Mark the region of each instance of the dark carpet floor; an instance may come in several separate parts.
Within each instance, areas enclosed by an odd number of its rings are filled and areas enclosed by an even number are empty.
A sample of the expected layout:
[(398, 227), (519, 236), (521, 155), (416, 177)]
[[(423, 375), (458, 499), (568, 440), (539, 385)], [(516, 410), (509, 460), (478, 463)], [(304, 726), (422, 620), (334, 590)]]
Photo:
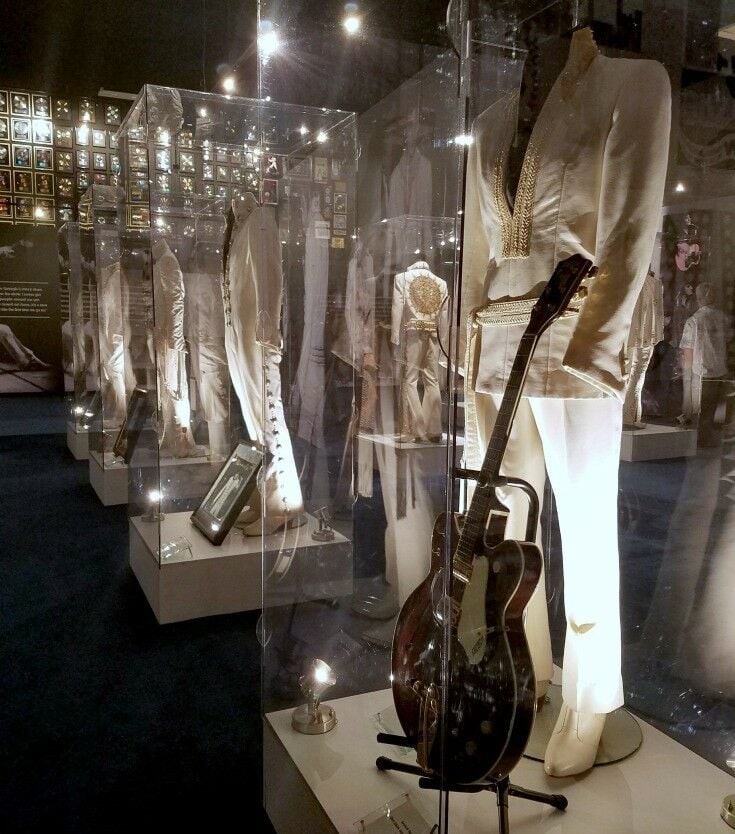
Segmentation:
[(59, 832), (106, 834), (160, 826), (164, 831), (240, 830), (246, 832), (273, 832), (261, 807), (260, 649), (255, 634), (257, 612), (160, 627), (127, 565), (126, 507), (103, 508), (89, 485), (86, 462), (73, 462), (61, 434), (24, 437), (0, 437), (0, 577), (2, 646), (0, 650), (0, 830), (6, 833)]

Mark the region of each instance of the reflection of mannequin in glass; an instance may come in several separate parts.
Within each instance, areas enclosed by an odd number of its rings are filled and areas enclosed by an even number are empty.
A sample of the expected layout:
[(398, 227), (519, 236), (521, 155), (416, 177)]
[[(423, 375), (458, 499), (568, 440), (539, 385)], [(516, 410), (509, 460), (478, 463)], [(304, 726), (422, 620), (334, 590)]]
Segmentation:
[[(651, 61), (606, 58), (600, 54), (589, 29), (575, 30), (563, 68), (567, 48), (554, 37), (544, 43), (537, 61), (527, 61), (522, 108), (515, 92), (500, 98), (475, 120), (468, 161), (462, 297), (466, 313), (492, 302), (536, 297), (558, 261), (576, 252), (592, 258), (600, 270), (578, 315), (558, 320), (540, 339), (526, 382), (501, 471), (528, 480), (542, 497), (546, 471), (555, 494), (563, 544), (565, 605), (567, 622), (562, 685), (563, 706), (546, 751), (545, 768), (550, 775), (581, 773), (593, 765), (606, 714), (622, 704), (617, 525), (618, 465), (625, 381), (621, 361), (633, 311), (651, 257), (665, 183), (670, 119), (670, 85), (663, 66)], [(478, 318), (467, 353), (467, 456), (470, 467), (479, 468), (524, 325), (497, 327)], [(526, 625), (540, 694), (553, 671), (543, 580), (528, 605)], [(508, 535), (524, 536), (526, 500), (510, 491), (500, 497), (511, 508)]]
[(265, 446), (267, 461), (260, 489), (263, 494), (266, 522), (259, 518), (245, 528), (246, 534), (256, 536), (273, 533), (280, 528), (297, 526), (303, 523), (303, 499), (282, 403), (280, 365), (282, 353), (281, 312), (283, 285), (281, 245), (273, 207), (260, 205), (252, 193), (247, 192), (244, 197), (233, 201), (225, 239), (223, 292), (225, 316), (225, 341), (231, 378), (239, 399), (249, 435)]
[[(399, 435), (403, 440), (439, 442), (442, 434), (441, 419), (441, 394), (439, 384), (439, 342), (447, 344), (448, 324), (448, 295), (446, 283), (431, 272), (427, 263), (420, 259), (395, 276), (392, 303), (391, 343), (399, 349), (398, 358), (401, 376), (399, 407)], [(419, 399), (418, 384), (420, 378), (423, 384), (423, 400)]]
[(105, 421), (111, 420), (113, 425), (119, 425), (125, 417), (126, 403), (126, 384), (132, 390), (134, 384), (130, 367), (126, 366), (123, 333), (123, 307), (120, 260), (116, 259), (99, 268), (97, 292), (100, 334), (99, 355)]
[(680, 342), (683, 389), (683, 401), (680, 422), (689, 423), (694, 422), (702, 409), (703, 399), (710, 406), (702, 416), (703, 429), (713, 429), (714, 409), (717, 403), (721, 379), (728, 375), (727, 358), (727, 348), (731, 333), (730, 319), (726, 314), (714, 306), (715, 294), (712, 286), (707, 282), (697, 285), (695, 293), (698, 310), (686, 320)]
[(655, 345), (663, 339), (664, 333), (663, 298), (663, 286), (653, 271), (649, 269), (634, 310), (626, 350), (627, 385), (623, 410), (623, 426), (628, 427), (641, 426), (642, 410), (642, 393), (646, 372), (652, 356)]

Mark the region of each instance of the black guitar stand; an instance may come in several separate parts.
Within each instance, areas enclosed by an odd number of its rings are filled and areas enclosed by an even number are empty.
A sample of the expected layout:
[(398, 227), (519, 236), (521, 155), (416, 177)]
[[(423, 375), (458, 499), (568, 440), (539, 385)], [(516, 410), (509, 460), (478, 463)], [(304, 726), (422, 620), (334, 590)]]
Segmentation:
[[(500, 779), (490, 779), (486, 781), (470, 784), (454, 784), (446, 783), (440, 778), (430, 775), (419, 766), (395, 761), (385, 756), (379, 756), (376, 760), (376, 767), (381, 771), (391, 770), (418, 776), (420, 788), (446, 791), (458, 793), (479, 793), (483, 791), (490, 791), (496, 794), (499, 825), (499, 834), (510, 834), (508, 811), (508, 797), (513, 796), (548, 805), (564, 811), (569, 804), (566, 796), (559, 794), (549, 794), (528, 789), (512, 784), (507, 776)], [(540, 509), (538, 497), (533, 487), (527, 482), (520, 479), (500, 476), (492, 481), (491, 486), (518, 488), (525, 493), (529, 501), (528, 521), (526, 527), (526, 541), (535, 541)], [(387, 744), (415, 749), (419, 741), (418, 737), (408, 737), (382, 733), (378, 733), (377, 738), (378, 743)], [(478, 480), (481, 474), (477, 471), (460, 468), (454, 468), (454, 476), (461, 479)]]

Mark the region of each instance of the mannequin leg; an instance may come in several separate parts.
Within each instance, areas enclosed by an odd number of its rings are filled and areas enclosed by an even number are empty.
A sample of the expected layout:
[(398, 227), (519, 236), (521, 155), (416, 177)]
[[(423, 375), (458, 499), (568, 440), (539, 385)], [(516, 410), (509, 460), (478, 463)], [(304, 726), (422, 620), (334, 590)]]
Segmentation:
[(556, 499), (563, 548), (565, 609), (567, 622), (562, 689), (564, 705), (547, 750), (545, 765), (547, 773), (560, 776), (583, 772), (592, 766), (603, 727), (605, 715), (623, 704), (623, 693), (620, 666), (619, 565), (617, 533), (617, 501), (620, 440), (622, 424), (622, 403), (611, 398), (586, 400), (532, 399), (530, 403), (542, 439), (547, 469)]
[(422, 366), (423, 394), (422, 405), (423, 422), (429, 440), (441, 440), (442, 431), (441, 420), (441, 394), (438, 376), (439, 349), (437, 333), (425, 333), (424, 338), (425, 349)]
[(399, 413), (400, 435), (408, 439), (425, 439), (426, 435), (420, 399), (418, 393), (418, 384), (425, 353), (425, 347), (421, 332), (409, 330), (403, 333), (403, 337), (406, 341), (405, 350), (405, 361), (398, 407)]
[[(546, 475), (542, 446), (535, 420), (527, 399), (522, 399), (518, 408), (501, 469), (501, 474), (522, 478), (529, 482), (536, 491), (542, 504)], [(526, 611), (525, 628), (536, 678), (537, 696), (545, 693), (552, 676), (553, 664), (546, 597), (545, 578), (543, 573), (537, 588), (530, 600)], [(509, 538), (524, 539), (528, 512), (527, 498), (517, 488), (505, 491), (498, 490), (498, 496), (510, 511), (506, 532)], [(486, 450), (497, 415), (501, 399), (498, 395), (475, 394), (476, 421), (480, 449)], [(470, 467), (479, 468), (482, 461), (467, 461)], [(541, 545), (540, 524), (535, 543)]]
[(641, 347), (634, 350), (631, 362), (623, 410), (623, 424), (627, 426), (640, 423), (642, 416), (642, 394), (646, 373), (653, 351), (653, 347)]

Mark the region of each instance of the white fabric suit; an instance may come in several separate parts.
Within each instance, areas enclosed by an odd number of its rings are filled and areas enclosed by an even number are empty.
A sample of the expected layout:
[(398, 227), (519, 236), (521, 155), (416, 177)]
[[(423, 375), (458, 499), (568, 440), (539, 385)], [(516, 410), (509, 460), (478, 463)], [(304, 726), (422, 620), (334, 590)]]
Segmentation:
[[(558, 321), (541, 337), (529, 374), (503, 470), (528, 479), (542, 496), (544, 459), (556, 497), (563, 542), (567, 626), (562, 697), (568, 706), (580, 712), (609, 712), (621, 704), (617, 528), (617, 474), (625, 376), (624, 353), (633, 310), (649, 265), (659, 220), (666, 172), (670, 118), (670, 85), (664, 67), (653, 61), (605, 58), (599, 54), (588, 29), (574, 34), (566, 67), (553, 86), (535, 125), (511, 209), (505, 185), (506, 158), (517, 120), (518, 94), (499, 100), (476, 120), (469, 155), (462, 292), (464, 312), (486, 305), (487, 301), (537, 297), (559, 260), (579, 252), (600, 267), (579, 314)], [(476, 326), (467, 350), (467, 455), (470, 466), (479, 466), (524, 325), (498, 327)], [(543, 634), (545, 599), (542, 584), (529, 605), (528, 626), (537, 679), (550, 678), (551, 660), (548, 633)], [(520, 497), (509, 532), (522, 534), (524, 499)]]
[(223, 292), (225, 315), (225, 342), (231, 378), (239, 399), (249, 435), (264, 445), (270, 456), (264, 475), (265, 485), (264, 492), (266, 515), (289, 517), (302, 511), (303, 501), (289, 433), (285, 421), (281, 392), (280, 363), (282, 350), (280, 324), (283, 284), (281, 250), (278, 229), (272, 208), (260, 206), (252, 194), (247, 193), (242, 201), (235, 201), (233, 207), (235, 213), (224, 275)]
[(132, 370), (126, 366), (123, 327), (123, 303), (121, 279), (121, 263), (116, 260), (99, 269), (97, 291), (99, 324), (100, 330), (99, 357), (103, 398), (103, 411), (105, 420), (112, 420), (117, 426), (124, 419), (126, 408), (126, 374), (128, 375), (127, 386), (133, 388)]
[[(439, 362), (439, 338), (446, 346), (448, 329), (448, 294), (446, 282), (431, 272), (426, 261), (417, 261), (405, 271), (395, 276), (392, 300), (391, 343), (401, 348), (399, 360), (402, 366), (402, 379), (400, 403), (400, 433), (424, 440), (441, 436), (441, 395), (438, 376)], [(423, 383), (423, 400), (419, 399), (418, 384), (420, 377)]]

